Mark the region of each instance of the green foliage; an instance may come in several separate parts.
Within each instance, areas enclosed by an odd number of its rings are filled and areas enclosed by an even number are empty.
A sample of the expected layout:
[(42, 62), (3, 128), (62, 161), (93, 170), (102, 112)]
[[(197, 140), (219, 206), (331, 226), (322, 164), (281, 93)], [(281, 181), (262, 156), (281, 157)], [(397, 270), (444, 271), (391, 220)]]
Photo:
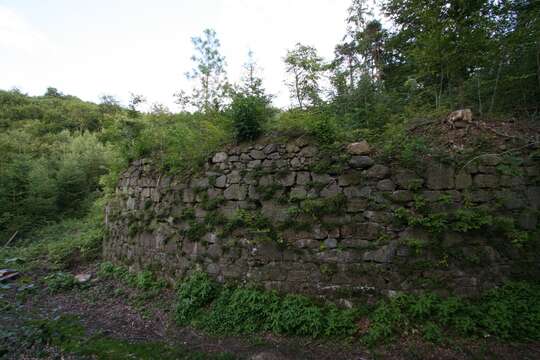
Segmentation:
[(159, 293), (166, 285), (165, 281), (157, 278), (150, 270), (145, 270), (134, 273), (128, 271), (128, 269), (122, 266), (116, 266), (110, 262), (102, 262), (98, 271), (98, 276), (106, 279), (109, 278), (120, 280), (124, 282), (131, 287), (142, 291), (142, 297), (148, 299), (157, 296)]
[[(540, 29), (535, 15), (538, 11), (538, 5), (535, 1), (515, 2), (499, 2), (483, 1), (464, 4), (440, 2), (428, 5), (416, 0), (401, 1), (397, 0), (385, 0), (383, 4), (384, 10), (397, 27), (385, 44), (385, 51), (398, 52), (397, 56), (388, 58), (385, 67), (385, 85), (394, 89), (400, 89), (410, 102), (417, 104), (431, 104), (435, 107), (473, 106), (478, 112), (510, 111), (523, 112), (530, 117), (535, 115), (523, 108), (538, 109), (533, 99), (539, 95), (540, 83), (530, 75), (536, 73), (537, 65), (535, 58), (537, 50), (533, 39), (537, 39)], [(414, 87), (407, 86), (414, 81)], [(469, 24), (475, 24), (474, 29)]]
[(87, 216), (81, 219), (68, 219), (37, 229), (28, 235), (26, 242), (16, 247), (9, 247), (0, 249), (0, 260), (10, 258), (22, 258), (22, 267), (50, 267), (54, 269), (62, 269), (87, 261), (94, 261), (101, 253), (101, 245), (104, 234), (102, 202), (96, 202)]
[(219, 295), (211, 307), (207, 315), (193, 323), (211, 332), (216, 333), (230, 333), (237, 334), (254, 333), (271, 330), (271, 317), (273, 313), (273, 309), (278, 303), (278, 298), (276, 294), (272, 292), (264, 292), (259, 290), (247, 288), (225, 288), (220, 291)]
[(230, 107), (230, 111), (232, 119), (232, 125), (235, 139), (238, 142), (253, 140), (260, 136), (262, 133), (263, 126), (269, 115), (269, 111), (267, 109), (267, 99), (251, 95), (238, 94), (234, 97)]
[(307, 199), (301, 202), (299, 207), (300, 213), (319, 219), (325, 215), (335, 215), (343, 213), (346, 207), (347, 199), (343, 194), (340, 193), (332, 197), (321, 198)]
[[(51, 221), (56, 221), (62, 216), (81, 216), (87, 212), (93, 200), (98, 196), (100, 177), (105, 174), (108, 166), (113, 163), (116, 156), (111, 148), (100, 143), (95, 135), (90, 133), (74, 134), (63, 132), (53, 136), (52, 150), (44, 151), (30, 148), (16, 154), (8, 153), (14, 149), (5, 148), (10, 146), (9, 132), (0, 136), (0, 148), (4, 147), (7, 154), (0, 163), (0, 236), (9, 237), (16, 231), (23, 235)], [(24, 141), (40, 143), (35, 139), (28, 139)]]
[[(449, 212), (429, 213), (423, 201), (419, 201), (419, 198), (415, 198), (415, 211), (401, 207), (394, 210), (394, 215), (396, 219), (409, 226), (425, 228), (424, 229), (437, 236), (448, 230), (464, 233), (481, 230), (499, 233), (506, 236), (514, 246), (520, 247), (532, 243), (533, 234), (524, 230), (519, 229), (512, 218), (496, 216), (489, 211), (482, 207), (465, 207)], [(420, 245), (425, 246), (412, 239), (410, 242), (410, 246), (418, 250)]]
[(200, 222), (196, 220), (189, 220), (188, 222), (188, 226), (187, 228), (182, 230), (181, 232), (183, 236), (192, 241), (199, 241), (209, 230), (207, 224), (203, 222)]
[(336, 142), (350, 140), (350, 135), (336, 117), (330, 112), (323, 109), (317, 108), (303, 111), (295, 109), (279, 114), (275, 120), (269, 125), (269, 130), (277, 131), (292, 136), (296, 136), (307, 135), (311, 137), (320, 144), (325, 145), (332, 144)]
[(370, 317), (372, 322), (368, 332), (363, 338), (365, 342), (371, 345), (381, 341), (387, 341), (400, 334), (410, 333), (412, 329), (417, 329), (427, 341), (440, 342), (446, 337), (442, 335), (456, 333), (463, 336), (480, 335), (488, 335), (507, 340), (536, 340), (540, 338), (540, 329), (537, 320), (540, 315), (540, 285), (521, 282), (512, 282), (489, 291), (477, 299), (462, 299), (454, 297), (441, 298), (433, 294), (411, 295), (400, 295), (389, 300), (383, 300), (379, 302)]
[(184, 221), (190, 220), (194, 220), (195, 218), (195, 212), (194, 208), (190, 207), (187, 207), (183, 209), (180, 217), (181, 220), (186, 220)]
[(146, 115), (135, 121), (137, 131), (130, 137), (124, 137), (124, 126), (134, 126), (125, 124), (110, 130), (106, 135), (108, 141), (112, 141), (119, 147), (121, 152), (131, 160), (143, 157), (150, 157), (154, 159), (155, 164), (170, 172), (177, 173), (196, 170), (204, 163), (210, 154), (214, 152), (222, 145), (231, 140), (229, 120), (225, 116), (213, 113), (208, 115), (179, 113), (181, 114)]
[(283, 186), (279, 184), (275, 183), (271, 183), (273, 184), (265, 185), (258, 185), (256, 186), (256, 190), (262, 200), (269, 200), (273, 199), (275, 194), (280, 191), (283, 190)]
[(390, 159), (396, 159), (402, 166), (410, 168), (417, 168), (419, 163), (419, 159), (421, 159), (432, 150), (424, 138), (416, 136), (412, 136), (407, 130), (406, 123), (400, 122), (387, 124), (382, 132), (373, 137), (374, 142), (380, 144), (381, 150), (383, 157)]
[(480, 229), (485, 226), (491, 226), (493, 223), (493, 217), (488, 213), (479, 209), (471, 209), (463, 208), (457, 210), (454, 214), (454, 220), (452, 224), (452, 230), (460, 232), (467, 232), (472, 230), (476, 230)]
[(523, 230), (521, 230), (514, 228), (507, 233), (513, 245), (517, 247), (522, 247), (533, 242), (534, 236), (534, 234)]
[(279, 310), (273, 314), (272, 319), (275, 325), (273, 330), (278, 333), (317, 337), (323, 334), (325, 322), (322, 308), (317, 306), (309, 299), (305, 297), (297, 295), (287, 295), (282, 299)]
[(323, 335), (327, 337), (353, 336), (357, 332), (356, 321), (359, 315), (358, 309), (341, 309), (333, 304), (329, 304), (326, 308), (326, 321), (323, 330)]
[(230, 85), (228, 83), (225, 68), (225, 57), (220, 54), (220, 42), (215, 31), (211, 29), (204, 29), (202, 37), (192, 37), (192, 43), (194, 47), (195, 53), (191, 58), (194, 63), (194, 67), (190, 72), (186, 73), (186, 77), (190, 80), (195, 80), (196, 84), (190, 96), (186, 95), (184, 91), (176, 94), (177, 102), (184, 107), (188, 105), (195, 107), (198, 111), (207, 113), (220, 111), (226, 101)]
[(267, 240), (275, 242), (279, 245), (284, 245), (283, 240), (279, 235), (271, 220), (258, 211), (249, 211), (242, 209), (238, 209), (235, 213), (223, 226), (223, 235), (231, 235), (236, 229), (241, 229), (248, 234), (259, 241), (263, 241)]
[(523, 160), (517, 157), (509, 155), (504, 157), (503, 162), (502, 162), (496, 166), (497, 172), (502, 175), (513, 176), (517, 177), (519, 176), (523, 176), (523, 170), (519, 167), (523, 164)]
[(177, 291), (176, 319), (180, 324), (185, 325), (189, 324), (204, 307), (214, 300), (217, 295), (217, 285), (209, 279), (207, 274), (200, 272), (196, 272), (185, 281), (179, 284)]
[(115, 278), (121, 276), (124, 272), (124, 268), (115, 266), (113, 263), (107, 261), (101, 263), (98, 271), (98, 275), (101, 277), (108, 278)]
[(218, 196), (211, 198), (209, 197), (207, 193), (204, 193), (202, 197), (201, 204), (204, 210), (210, 211), (215, 210), (222, 204), (225, 202), (225, 198), (222, 196)]
[(438, 325), (431, 322), (427, 322), (423, 327), (422, 330), (422, 334), (425, 340), (431, 342), (435, 343), (439, 343), (442, 341), (443, 337), (441, 329)]
[(481, 300), (478, 305), (478, 323), (481, 328), (488, 333), (504, 339), (512, 339), (535, 340), (540, 339), (540, 327), (539, 323), (540, 315), (540, 287), (536, 285), (531, 286), (523, 282), (510, 283), (500, 288), (489, 291)]
[(429, 245), (426, 240), (419, 239), (415, 238), (406, 238), (404, 242), (407, 246), (413, 250), (416, 255), (419, 255), (422, 251), (425, 248)]
[(319, 93), (320, 92), (319, 83), (322, 67), (322, 59), (317, 53), (317, 49), (313, 47), (304, 45), (297, 43), (294, 49), (288, 51), (284, 60), (286, 67), (286, 72), (290, 75), (290, 79), (287, 83), (290, 90), (290, 96), (297, 104), (301, 110), (310, 105), (318, 105), (321, 101)]
[(67, 273), (61, 272), (57, 272), (51, 274), (44, 277), (44, 281), (47, 286), (48, 291), (52, 293), (56, 293), (61, 291), (70, 290), (76, 286), (77, 282), (73, 275)]
[(205, 274), (199, 272), (186, 279), (178, 286), (177, 321), (183, 325), (192, 324), (214, 333), (225, 334), (248, 334), (269, 331), (282, 334), (315, 337), (325, 336), (330, 337), (349, 337), (357, 330), (355, 324), (356, 314), (353, 310), (342, 310), (333, 305), (318, 305), (307, 297), (298, 295), (289, 295), (282, 297), (272, 291), (264, 291), (248, 287), (242, 287), (220, 286), (215, 283)]

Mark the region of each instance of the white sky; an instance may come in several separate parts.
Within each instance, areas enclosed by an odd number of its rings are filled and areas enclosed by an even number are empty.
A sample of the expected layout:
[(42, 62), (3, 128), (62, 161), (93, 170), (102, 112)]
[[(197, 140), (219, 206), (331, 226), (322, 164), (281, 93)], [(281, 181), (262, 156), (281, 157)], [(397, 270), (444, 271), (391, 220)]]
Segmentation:
[(183, 74), (192, 68), (190, 57), (193, 51), (190, 37), (200, 35), (205, 28), (214, 28), (222, 45), (221, 52), (227, 58), (229, 79), (237, 81), (249, 48), (253, 50), (258, 64), (263, 70), (264, 85), (270, 93), (276, 94), (275, 104), (282, 107), (289, 105), (289, 96), (284, 83), (286, 76), (282, 60), (287, 50), (299, 42), (316, 47), (324, 58), (332, 57), (334, 47), (344, 35), (346, 11), (351, 0), (155, 0), (151, 1), (135, 0), (0, 0), (0, 89), (18, 88), (31, 95), (41, 95), (49, 85), (61, 91), (91, 101), (97, 101), (100, 95), (112, 94), (126, 104), (130, 92), (143, 94), (152, 102), (163, 103), (173, 110), (177, 110), (172, 94), (181, 89), (189, 89), (190, 83)]

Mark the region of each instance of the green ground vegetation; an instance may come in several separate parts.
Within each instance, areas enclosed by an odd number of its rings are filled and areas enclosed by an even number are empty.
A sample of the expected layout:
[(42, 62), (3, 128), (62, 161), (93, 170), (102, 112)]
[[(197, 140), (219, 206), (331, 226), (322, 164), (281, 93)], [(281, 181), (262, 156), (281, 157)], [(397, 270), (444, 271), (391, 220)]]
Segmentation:
[[(3, 340), (9, 340), (10, 337), (28, 351), (33, 348), (37, 349), (35, 355), (44, 358), (52, 355), (47, 351), (54, 349), (65, 356), (88, 357), (102, 360), (125, 359), (174, 359), (197, 360), (231, 360), (236, 358), (233, 354), (219, 353), (211, 354), (194, 351), (177, 344), (173, 345), (161, 342), (143, 341), (134, 342), (115, 338), (99, 333), (88, 336), (81, 322), (77, 317), (65, 315), (52, 319), (29, 320), (21, 328), (19, 333), (9, 333), (1, 334)], [(2, 349), (0, 347), (0, 356), (5, 355), (1, 353)]]
[[(540, 328), (537, 323), (540, 318), (540, 287), (536, 284), (521, 282), (513, 282), (487, 292), (476, 298), (462, 298), (454, 296), (443, 298), (431, 293), (416, 295), (400, 294), (388, 300), (382, 300), (371, 306), (363, 305), (344, 310), (330, 303), (322, 303), (301, 295), (284, 295), (247, 286), (220, 285), (201, 272), (196, 272), (177, 286), (176, 320), (180, 325), (192, 325), (216, 334), (248, 334), (266, 332), (299, 336), (337, 338), (344, 339), (358, 337), (368, 345), (375, 345), (407, 334), (418, 333), (427, 341), (439, 343), (458, 337), (473, 337), (492, 336), (505, 340), (528, 341), (540, 339)], [(363, 318), (369, 319), (370, 325), (366, 333), (359, 333), (357, 322)]]

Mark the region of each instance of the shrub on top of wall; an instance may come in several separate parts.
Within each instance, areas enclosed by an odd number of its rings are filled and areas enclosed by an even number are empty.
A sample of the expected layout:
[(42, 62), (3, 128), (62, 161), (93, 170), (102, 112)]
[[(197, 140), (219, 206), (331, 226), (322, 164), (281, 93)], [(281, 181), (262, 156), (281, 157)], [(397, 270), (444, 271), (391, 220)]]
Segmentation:
[(239, 142), (253, 140), (262, 134), (262, 127), (268, 116), (267, 103), (266, 98), (241, 94), (237, 94), (233, 99), (230, 110), (232, 115), (234, 135), (236, 140)]

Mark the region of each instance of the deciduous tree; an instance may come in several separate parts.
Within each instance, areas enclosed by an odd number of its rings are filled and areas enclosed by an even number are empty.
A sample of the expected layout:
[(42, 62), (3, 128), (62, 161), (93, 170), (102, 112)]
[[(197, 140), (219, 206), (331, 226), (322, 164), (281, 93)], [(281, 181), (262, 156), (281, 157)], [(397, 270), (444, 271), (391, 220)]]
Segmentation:
[(291, 98), (297, 102), (300, 109), (304, 109), (306, 106), (319, 104), (321, 102), (319, 82), (323, 68), (323, 59), (318, 55), (317, 51), (314, 47), (304, 45), (297, 43), (294, 49), (288, 51), (285, 58), (286, 70), (290, 77), (287, 83), (291, 94)]

